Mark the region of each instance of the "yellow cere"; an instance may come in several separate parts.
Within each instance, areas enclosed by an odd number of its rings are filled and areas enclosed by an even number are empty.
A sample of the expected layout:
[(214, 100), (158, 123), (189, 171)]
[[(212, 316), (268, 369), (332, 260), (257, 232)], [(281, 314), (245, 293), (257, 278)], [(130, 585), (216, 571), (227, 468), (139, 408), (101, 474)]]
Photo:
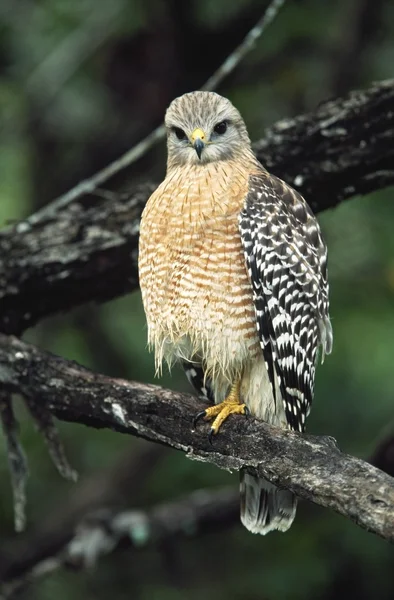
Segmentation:
[(200, 140), (205, 141), (206, 136), (205, 132), (201, 129), (200, 128), (196, 128), (192, 133), (190, 137), (190, 138), (193, 144), (195, 142), (197, 138), (202, 139)]

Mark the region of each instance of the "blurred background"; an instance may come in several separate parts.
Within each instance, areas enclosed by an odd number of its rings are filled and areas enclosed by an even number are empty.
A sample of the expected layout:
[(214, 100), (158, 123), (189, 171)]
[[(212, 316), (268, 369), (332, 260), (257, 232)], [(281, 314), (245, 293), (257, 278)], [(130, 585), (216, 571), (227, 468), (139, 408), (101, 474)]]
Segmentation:
[[(0, 221), (2, 225), (23, 218), (119, 156), (161, 123), (166, 107), (175, 96), (200, 87), (259, 18), (268, 2), (260, 0), (112, 0), (106, 3), (95, 0), (2, 0), (0, 4)], [(246, 532), (234, 518), (224, 527), (132, 551), (117, 551), (89, 571), (60, 571), (39, 580), (18, 596), (24, 599), (127, 599), (274, 599), (394, 598), (394, 553), (390, 545), (334, 513), (302, 502), (295, 523), (288, 533), (257, 537)], [(318, 370), (315, 403), (308, 424), (309, 432), (334, 436), (343, 450), (366, 459), (375, 453), (380, 441), (393, 433), (394, 271), (393, 192), (389, 189), (349, 201), (318, 216), (328, 244), (334, 352)], [(217, 90), (231, 99), (243, 114), (253, 141), (263, 136), (265, 128), (280, 118), (313, 109), (319, 102), (392, 75), (394, 60), (394, 3), (390, 0), (289, 0), (251, 53)], [(50, 461), (42, 440), (21, 408), (21, 438), (30, 462), (28, 530), (50, 532), (69, 517), (69, 512), (100, 504), (100, 497), (127, 507), (145, 508), (177, 499), (194, 490), (238, 485), (236, 477), (211, 466), (188, 460), (181, 454), (121, 435), (75, 425), (59, 424), (69, 459), (81, 476), (77, 485), (62, 481)], [(145, 348), (146, 330), (139, 292), (99, 306), (90, 305), (44, 321), (24, 335), (26, 340), (108, 375), (153, 382), (153, 360)], [(160, 180), (166, 167), (163, 143), (120, 176), (114, 185), (124, 189), (135, 181)], [(14, 540), (11, 490), (3, 444), (0, 448), (0, 549), (3, 553)], [(163, 377), (161, 385), (190, 392), (180, 371)]]

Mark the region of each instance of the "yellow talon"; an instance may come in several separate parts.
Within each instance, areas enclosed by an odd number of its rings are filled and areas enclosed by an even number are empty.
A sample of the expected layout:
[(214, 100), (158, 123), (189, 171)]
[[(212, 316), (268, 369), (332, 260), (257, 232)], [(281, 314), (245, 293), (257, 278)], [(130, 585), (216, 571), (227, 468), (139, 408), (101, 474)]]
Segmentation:
[(205, 410), (204, 419), (207, 420), (214, 419), (211, 428), (210, 436), (217, 434), (224, 421), (232, 414), (241, 414), (245, 415), (247, 412), (247, 408), (245, 404), (240, 402), (240, 378), (231, 388), (229, 393), (225, 400), (219, 404), (209, 407)]

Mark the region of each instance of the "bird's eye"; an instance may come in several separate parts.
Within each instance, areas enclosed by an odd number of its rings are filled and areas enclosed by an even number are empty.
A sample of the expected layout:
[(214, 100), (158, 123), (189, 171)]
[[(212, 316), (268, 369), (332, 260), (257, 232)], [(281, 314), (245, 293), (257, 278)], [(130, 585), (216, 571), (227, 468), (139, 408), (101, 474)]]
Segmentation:
[(220, 135), (222, 135), (226, 132), (228, 124), (227, 121), (223, 121), (215, 125), (214, 130), (214, 132)]
[(176, 136), (179, 140), (183, 140), (187, 137), (185, 133), (181, 128), (175, 127), (174, 126), (173, 130)]

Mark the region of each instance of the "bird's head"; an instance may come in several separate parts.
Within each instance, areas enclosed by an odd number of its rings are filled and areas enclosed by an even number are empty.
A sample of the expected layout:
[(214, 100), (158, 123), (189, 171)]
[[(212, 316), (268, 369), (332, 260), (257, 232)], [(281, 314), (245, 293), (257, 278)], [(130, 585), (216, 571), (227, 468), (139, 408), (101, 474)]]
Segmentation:
[(165, 125), (167, 130), (168, 166), (178, 166), (188, 164), (204, 164), (215, 161), (226, 160), (251, 152), (250, 141), (245, 124), (240, 114), (230, 101), (214, 92), (197, 91), (182, 95), (171, 102), (165, 116)]

